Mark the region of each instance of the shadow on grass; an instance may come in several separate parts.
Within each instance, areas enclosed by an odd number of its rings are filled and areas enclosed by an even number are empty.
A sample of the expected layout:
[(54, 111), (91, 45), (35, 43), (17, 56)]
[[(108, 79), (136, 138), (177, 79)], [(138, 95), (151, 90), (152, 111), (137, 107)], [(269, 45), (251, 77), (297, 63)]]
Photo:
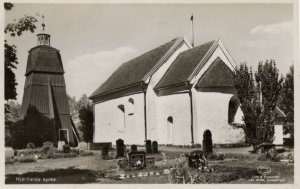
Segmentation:
[(30, 172), (23, 174), (16, 174), (6, 175), (5, 182), (7, 184), (42, 184), (40, 183), (47, 184), (81, 184), (95, 182), (97, 177), (97, 173), (94, 171), (89, 170), (85, 169), (76, 169), (72, 167), (71, 168), (63, 169), (58, 169), (50, 170), (43, 172)]

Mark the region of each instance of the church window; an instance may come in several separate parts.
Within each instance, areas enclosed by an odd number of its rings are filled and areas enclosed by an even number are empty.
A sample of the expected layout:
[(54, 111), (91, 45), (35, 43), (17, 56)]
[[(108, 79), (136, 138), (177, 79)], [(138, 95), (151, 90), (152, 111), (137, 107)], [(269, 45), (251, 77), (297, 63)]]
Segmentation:
[(231, 124), (235, 122), (235, 116), (237, 112), (238, 108), (240, 104), (240, 103), (239, 99), (235, 96), (234, 96), (230, 99), (228, 109), (228, 123)]
[(173, 142), (173, 117), (171, 116), (170, 115), (167, 119), (167, 142), (168, 144), (172, 144)]
[(126, 124), (125, 119), (125, 107), (122, 103), (121, 105), (118, 105), (118, 109), (120, 110), (119, 112), (119, 116), (115, 117), (119, 120), (120, 120), (120, 121), (117, 126), (118, 126), (118, 131), (124, 131), (124, 130), (126, 127), (125, 122)]
[(128, 101), (128, 115), (133, 115), (134, 113), (134, 101), (131, 97)]

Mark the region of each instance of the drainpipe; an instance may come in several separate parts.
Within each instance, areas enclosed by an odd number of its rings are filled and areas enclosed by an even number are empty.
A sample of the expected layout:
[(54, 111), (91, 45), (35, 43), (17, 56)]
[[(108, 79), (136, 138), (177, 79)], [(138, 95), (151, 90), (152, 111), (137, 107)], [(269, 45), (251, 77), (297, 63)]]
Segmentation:
[(147, 112), (146, 99), (146, 87), (144, 83), (142, 81), (141, 85), (144, 95), (144, 119), (145, 133), (145, 140), (144, 142), (148, 141), (147, 140), (147, 114), (146, 110)]
[(188, 93), (189, 93), (190, 100), (190, 104), (191, 120), (191, 143), (193, 147), (194, 144), (194, 136), (193, 121), (193, 100), (192, 95), (191, 86), (187, 81), (186, 83), (186, 87), (187, 87), (189, 91)]

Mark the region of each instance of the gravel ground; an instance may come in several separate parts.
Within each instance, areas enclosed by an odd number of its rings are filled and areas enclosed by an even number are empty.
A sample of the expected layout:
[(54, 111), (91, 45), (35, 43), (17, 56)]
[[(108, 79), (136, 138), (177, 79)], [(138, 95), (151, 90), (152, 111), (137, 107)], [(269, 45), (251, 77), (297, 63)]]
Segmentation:
[(105, 160), (107, 161), (102, 160), (100, 156), (96, 155), (92, 156), (84, 156), (86, 157), (81, 156), (73, 158), (50, 159), (46, 159), (40, 160), (34, 163), (20, 163), (6, 164), (5, 169), (5, 174), (22, 174), (28, 172), (42, 172), (46, 170), (62, 169), (73, 168), (83, 169), (87, 169), (95, 171), (98, 171), (111, 168), (115, 169), (117, 166), (117, 160)]

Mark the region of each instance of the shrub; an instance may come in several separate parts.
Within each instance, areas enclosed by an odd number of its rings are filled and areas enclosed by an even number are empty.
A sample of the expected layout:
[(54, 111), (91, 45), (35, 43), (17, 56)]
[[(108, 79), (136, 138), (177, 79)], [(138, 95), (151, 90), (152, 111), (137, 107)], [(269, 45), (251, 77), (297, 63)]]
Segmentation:
[(61, 158), (73, 158), (77, 156), (77, 154), (75, 153), (54, 153), (52, 156), (52, 158), (56, 159)]
[(286, 149), (284, 148), (280, 148), (276, 149), (276, 152), (278, 153), (282, 153), (286, 151)]
[(29, 149), (34, 149), (35, 148), (35, 144), (31, 142), (29, 143), (27, 143), (26, 148)]
[(218, 153), (211, 153), (207, 155), (207, 159), (210, 160), (224, 160), (225, 156), (224, 154)]
[(14, 159), (18, 162), (23, 163), (31, 163), (36, 162), (36, 159), (33, 157), (23, 156), (25, 157), (16, 157), (16, 159)]
[(80, 154), (81, 153), (79, 149), (73, 148), (71, 148), (70, 151), (72, 153)]
[(294, 155), (295, 154), (291, 153), (289, 155), (288, 153), (287, 159), (292, 160), (294, 160)]
[(89, 151), (82, 151), (81, 153), (80, 151), (80, 156), (92, 156), (95, 154), (93, 152)]
[(54, 154), (55, 150), (53, 146), (48, 145), (44, 145), (40, 151), (41, 158), (44, 159), (52, 158)]
[(272, 161), (279, 161), (281, 156), (280, 157), (278, 153), (275, 149), (271, 149), (265, 152), (260, 154), (258, 158), (258, 160), (263, 161), (271, 160)]
[(168, 164), (168, 168), (170, 169), (170, 173), (169, 178), (170, 183), (188, 183), (192, 184), (199, 183), (222, 183), (226, 182), (240, 178), (247, 178), (253, 175), (256, 175), (256, 169), (254, 168), (245, 167), (237, 166), (233, 166), (215, 165), (208, 168), (209, 172), (203, 172), (203, 170), (189, 168), (182, 154), (178, 159), (177, 157), (174, 163), (172, 163), (165, 154), (163, 154), (165, 164)]
[(54, 145), (54, 143), (50, 141), (47, 141), (43, 143), (43, 146), (48, 146), (53, 147)]
[(16, 150), (15, 152), (15, 156), (21, 156), (22, 153), (23, 155), (24, 156), (31, 156), (37, 154), (39, 154), (41, 149), (26, 149), (22, 150)]

